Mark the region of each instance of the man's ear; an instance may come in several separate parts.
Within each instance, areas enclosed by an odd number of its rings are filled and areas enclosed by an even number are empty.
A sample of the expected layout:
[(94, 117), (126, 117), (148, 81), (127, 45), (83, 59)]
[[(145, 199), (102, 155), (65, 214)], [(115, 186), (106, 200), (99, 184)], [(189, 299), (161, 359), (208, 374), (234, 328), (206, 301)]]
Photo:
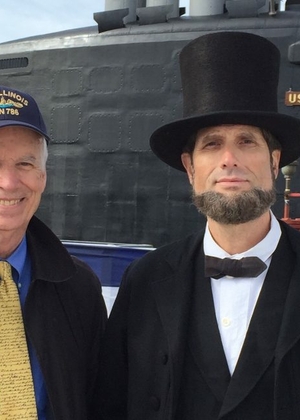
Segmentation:
[(184, 167), (187, 173), (189, 180), (190, 184), (193, 185), (194, 175), (194, 169), (193, 164), (192, 157), (190, 153), (189, 153), (186, 152), (181, 154), (181, 160)]
[(279, 164), (281, 153), (281, 151), (279, 150), (274, 150), (272, 153), (272, 167), (275, 179), (277, 178), (279, 171)]

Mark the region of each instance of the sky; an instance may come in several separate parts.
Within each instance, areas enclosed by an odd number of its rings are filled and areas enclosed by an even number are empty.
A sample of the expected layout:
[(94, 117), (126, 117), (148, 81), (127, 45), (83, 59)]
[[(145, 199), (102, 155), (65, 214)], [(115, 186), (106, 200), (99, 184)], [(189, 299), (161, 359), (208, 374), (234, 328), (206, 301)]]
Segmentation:
[[(97, 25), (93, 18), (93, 13), (100, 12), (105, 10), (105, 0), (16, 0), (12, 1), (0, 1), (0, 16), (1, 22), (0, 43), (36, 35), (40, 35), (64, 30)], [(187, 7), (190, 0), (180, 0), (180, 6)]]

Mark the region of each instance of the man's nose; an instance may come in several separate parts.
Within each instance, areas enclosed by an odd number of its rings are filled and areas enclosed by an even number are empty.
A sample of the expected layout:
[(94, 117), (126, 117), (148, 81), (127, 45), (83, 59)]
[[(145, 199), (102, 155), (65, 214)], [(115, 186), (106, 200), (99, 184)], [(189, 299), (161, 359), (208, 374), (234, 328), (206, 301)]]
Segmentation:
[(13, 189), (17, 186), (20, 181), (19, 175), (17, 170), (14, 168), (8, 168), (0, 167), (0, 188), (7, 189)]
[(237, 158), (236, 153), (233, 148), (229, 147), (226, 147), (223, 151), (221, 158), (221, 167), (224, 168), (237, 166), (238, 159)]

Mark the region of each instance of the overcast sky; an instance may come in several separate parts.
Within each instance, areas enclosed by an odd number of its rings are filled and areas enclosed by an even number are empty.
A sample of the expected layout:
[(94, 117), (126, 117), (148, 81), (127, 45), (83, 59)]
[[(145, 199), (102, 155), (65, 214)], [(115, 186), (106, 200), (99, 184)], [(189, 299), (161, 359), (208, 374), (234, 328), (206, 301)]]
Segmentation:
[[(0, 16), (1, 22), (0, 43), (25, 37), (49, 33), (63, 30), (96, 25), (96, 23), (93, 18), (93, 13), (104, 11), (105, 0), (16, 0), (12, 1), (0, 1)], [(180, 6), (187, 7), (189, 0), (180, 0)]]

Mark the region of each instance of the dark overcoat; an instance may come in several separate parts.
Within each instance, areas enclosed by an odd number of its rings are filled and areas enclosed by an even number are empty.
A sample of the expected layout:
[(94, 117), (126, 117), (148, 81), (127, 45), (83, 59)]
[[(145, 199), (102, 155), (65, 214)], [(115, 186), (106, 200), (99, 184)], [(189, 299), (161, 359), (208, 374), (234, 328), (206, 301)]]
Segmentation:
[(256, 420), (300, 420), (300, 233), (281, 222), (282, 236), (275, 252), (250, 324), (243, 348), (234, 375), (230, 377), (218, 331), (209, 279), (204, 277), (203, 258), (201, 254), (203, 232), (149, 253), (140, 260), (132, 264), (125, 273), (114, 307), (107, 325), (102, 355), (101, 380), (101, 411), (105, 420)]
[(49, 400), (49, 418), (55, 420), (96, 420), (96, 415), (94, 409), (94, 397), (96, 377), (98, 373), (100, 347), (107, 315), (99, 280), (87, 265), (76, 258), (72, 258), (56, 236), (37, 218), (33, 217), (28, 227), (27, 234), (27, 242), (32, 264), (32, 278), (24, 309), (24, 321), (26, 333), (34, 348), (44, 377)]

